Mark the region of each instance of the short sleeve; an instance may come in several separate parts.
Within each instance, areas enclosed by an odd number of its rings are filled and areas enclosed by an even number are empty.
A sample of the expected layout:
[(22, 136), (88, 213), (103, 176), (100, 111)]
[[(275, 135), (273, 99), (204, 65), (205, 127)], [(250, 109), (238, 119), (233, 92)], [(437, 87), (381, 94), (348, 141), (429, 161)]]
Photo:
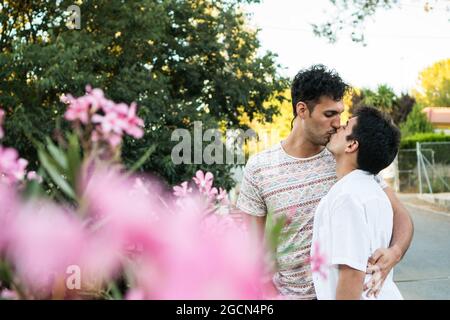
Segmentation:
[(385, 181), (381, 176), (380, 174), (374, 176), (375, 179), (382, 189), (386, 189), (384, 188), (388, 187), (388, 185)]
[(255, 181), (255, 175), (252, 163), (253, 162), (249, 160), (244, 170), (244, 175), (241, 183), (240, 190), (236, 206), (239, 209), (248, 214), (255, 216), (265, 216), (267, 213), (266, 205), (261, 196), (260, 190)]
[(368, 226), (366, 220), (364, 207), (355, 199), (350, 195), (345, 195), (331, 207), (331, 252), (330, 256), (331, 264), (335, 265), (344, 264), (361, 271), (366, 272), (367, 262), (370, 255), (370, 235)]

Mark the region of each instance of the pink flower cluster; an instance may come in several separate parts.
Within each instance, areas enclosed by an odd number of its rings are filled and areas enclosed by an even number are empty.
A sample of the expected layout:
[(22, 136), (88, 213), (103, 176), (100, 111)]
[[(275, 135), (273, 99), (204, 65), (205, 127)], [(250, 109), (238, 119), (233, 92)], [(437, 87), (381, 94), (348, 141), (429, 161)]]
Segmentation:
[(311, 254), (308, 260), (308, 261), (311, 265), (312, 273), (316, 273), (318, 274), (325, 279), (327, 278), (327, 275), (325, 271), (327, 268), (327, 261), (326, 257), (321, 251), (319, 242), (315, 242), (312, 249)]
[[(229, 204), (228, 197), (226, 190), (219, 188), (213, 187), (213, 183), (214, 177), (212, 173), (207, 171), (206, 175), (202, 170), (198, 170), (193, 180), (197, 188), (197, 192), (204, 196), (209, 200), (214, 200), (223, 205)], [(177, 197), (183, 198), (187, 196), (193, 192), (192, 187), (188, 187), (188, 182), (186, 181), (179, 186), (173, 186), (173, 194)]]
[(74, 298), (80, 292), (67, 286), (69, 266), (77, 266), (81, 271), (81, 291), (103, 289), (106, 283), (117, 278), (120, 271), (131, 285), (126, 297), (132, 299), (262, 299), (262, 266), (261, 249), (255, 238), (234, 224), (232, 220), (218, 215), (203, 216), (202, 206), (194, 196), (181, 209), (156, 181), (126, 177), (111, 170), (97, 168), (91, 176), (80, 182), (83, 193), (80, 208), (76, 211), (52, 203), (35, 201), (23, 203), (6, 187), (0, 189), (0, 230), (8, 230), (0, 234), (0, 256), (7, 257), (26, 296), (20, 298), (47, 298), (51, 297)]
[[(16, 149), (12, 148), (5, 147), (0, 144), (0, 183), (11, 185), (23, 180), (25, 176), (29, 180), (35, 180), (40, 183), (42, 179), (36, 172), (32, 171), (26, 173), (26, 168), (28, 164), (28, 161), (20, 157)], [(5, 114), (4, 110), (0, 109), (0, 139), (4, 138), (4, 132), (2, 126), (4, 119)]]
[(19, 157), (17, 150), (13, 148), (7, 148), (0, 145), (0, 183), (12, 184), (19, 181), (23, 179), (25, 175), (25, 169), (28, 163), (28, 161)]
[(134, 102), (129, 106), (124, 103), (116, 103), (106, 98), (102, 90), (97, 88), (93, 89), (89, 86), (86, 86), (86, 95), (76, 98), (71, 95), (63, 95), (60, 100), (69, 105), (65, 113), (65, 119), (72, 121), (78, 121), (85, 125), (95, 124), (95, 129), (92, 133), (91, 139), (95, 142), (102, 141), (106, 141), (114, 148), (118, 146), (121, 142), (124, 134), (130, 135), (136, 138), (141, 138), (145, 132), (143, 130), (144, 124), (143, 120), (136, 115), (137, 106)]

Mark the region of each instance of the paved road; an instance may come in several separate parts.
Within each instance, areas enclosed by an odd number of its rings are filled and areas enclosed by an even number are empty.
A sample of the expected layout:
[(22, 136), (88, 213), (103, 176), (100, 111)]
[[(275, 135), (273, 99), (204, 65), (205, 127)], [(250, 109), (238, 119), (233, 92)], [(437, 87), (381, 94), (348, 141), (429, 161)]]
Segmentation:
[(450, 299), (450, 213), (443, 211), (436, 211), (416, 201), (410, 196), (401, 195), (400, 197), (407, 207), (412, 216), (415, 227), (415, 232), (412, 244), (406, 255), (395, 270), (394, 278), (405, 299)]

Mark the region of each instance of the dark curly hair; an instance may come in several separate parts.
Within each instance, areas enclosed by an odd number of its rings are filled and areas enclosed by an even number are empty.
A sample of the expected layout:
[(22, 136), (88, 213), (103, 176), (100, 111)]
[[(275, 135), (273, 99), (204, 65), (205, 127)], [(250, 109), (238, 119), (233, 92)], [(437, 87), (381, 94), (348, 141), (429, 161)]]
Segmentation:
[(307, 106), (310, 112), (313, 112), (315, 106), (323, 95), (337, 101), (342, 100), (343, 97), (346, 91), (350, 88), (348, 84), (344, 83), (340, 76), (333, 70), (328, 70), (324, 65), (318, 64), (320, 65), (314, 65), (307, 69), (302, 70), (298, 72), (293, 81), (291, 88), (291, 91), (294, 119), (297, 115), (296, 106), (298, 102), (303, 101)]
[(352, 114), (358, 119), (350, 135), (346, 137), (349, 140), (355, 140), (359, 143), (357, 159), (357, 164), (359, 169), (367, 171), (373, 174), (377, 174), (383, 169), (390, 165), (395, 158), (398, 151), (401, 134), (399, 130), (394, 124), (391, 118), (375, 108), (367, 106), (361, 106)]

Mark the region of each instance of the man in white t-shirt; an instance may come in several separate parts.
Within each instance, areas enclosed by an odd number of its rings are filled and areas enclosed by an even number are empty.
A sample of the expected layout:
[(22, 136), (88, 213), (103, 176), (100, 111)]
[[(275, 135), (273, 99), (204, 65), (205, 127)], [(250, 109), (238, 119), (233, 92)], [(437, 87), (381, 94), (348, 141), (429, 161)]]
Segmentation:
[[(338, 74), (322, 65), (315, 65), (298, 72), (292, 83), (291, 89), (293, 112), (292, 130), (287, 138), (275, 146), (250, 157), (246, 165), (236, 206), (238, 210), (232, 214), (242, 216), (247, 223), (255, 228), (261, 236), (265, 236), (266, 219), (269, 214), (275, 219), (286, 218), (287, 223), (282, 229), (276, 248), (276, 267), (272, 275), (268, 276), (268, 297), (278, 294), (287, 299), (316, 299), (309, 258), (315, 210), (321, 199), (325, 196), (336, 181), (335, 161), (332, 154), (325, 148), (331, 137), (340, 127), (341, 121), (340, 116), (344, 110), (343, 98), (349, 87)], [(366, 284), (372, 288), (371, 293), (376, 294), (392, 268), (399, 262), (408, 248), (413, 234), (413, 224), (408, 212), (391, 188), (385, 186), (384, 191), (390, 200), (394, 218), (392, 239), (389, 248), (377, 248), (371, 258), (367, 271), (374, 274), (372, 280)]]
[[(392, 235), (393, 223), (393, 211), (388, 197), (375, 179), (376, 175), (393, 161), (398, 151), (400, 132), (386, 116), (376, 109), (369, 107), (362, 107), (356, 111), (353, 117), (332, 136), (326, 147), (336, 159), (336, 175), (338, 180), (325, 197), (320, 201), (315, 214), (311, 255), (314, 287), (318, 299), (365, 299), (369, 298), (363, 292), (367, 264), (370, 257), (377, 248), (389, 248)], [(391, 269), (378, 296), (379, 299), (403, 299), (393, 280), (393, 272)], [(319, 254), (323, 259), (321, 266), (314, 265)]]

